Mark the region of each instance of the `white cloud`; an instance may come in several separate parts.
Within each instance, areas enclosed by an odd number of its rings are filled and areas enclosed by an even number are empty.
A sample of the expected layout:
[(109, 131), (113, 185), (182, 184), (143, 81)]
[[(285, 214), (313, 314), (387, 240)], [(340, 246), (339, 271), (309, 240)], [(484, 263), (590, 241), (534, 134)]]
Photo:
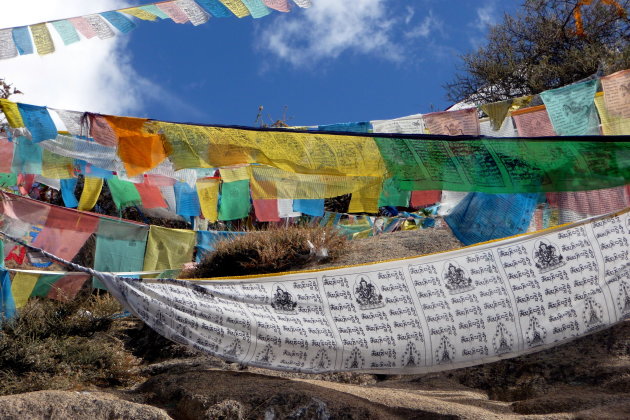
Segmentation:
[(294, 16), (290, 18), (276, 19), (261, 30), (259, 38), (259, 47), (298, 67), (306, 67), (325, 59), (334, 59), (346, 51), (377, 55), (390, 61), (401, 61), (403, 56), (401, 46), (394, 42), (392, 32), (397, 22), (396, 17), (391, 17), (388, 8), (392, 4), (386, 0), (355, 0), (351, 1), (329, 0), (317, 0), (310, 9), (305, 10), (299, 17)]
[(443, 33), (443, 22), (438, 18), (436, 18), (431, 10), (429, 10), (429, 14), (423, 18), (421, 22), (405, 33), (405, 37), (413, 39), (414, 38), (426, 38), (437, 31), (438, 32)]
[(477, 19), (474, 24), (479, 30), (486, 31), (487, 27), (496, 23), (496, 9), (494, 0), (489, 2), (481, 7), (476, 9)]
[[(153, 83), (137, 75), (130, 63), (131, 57), (126, 46), (130, 35), (121, 35), (107, 40), (89, 39), (65, 47), (54, 29), (49, 24), (49, 29), (54, 40), (56, 51), (52, 54), (44, 56), (33, 54), (0, 61), (0, 76), (22, 91), (25, 95), (15, 95), (12, 99), (23, 102), (59, 108), (117, 114), (138, 113), (142, 108), (143, 91), (156, 88)], [(0, 27), (11, 27), (99, 12), (124, 7), (129, 4), (118, 0), (92, 0), (88, 3), (84, 0), (22, 0), (4, 3), (0, 15)]]

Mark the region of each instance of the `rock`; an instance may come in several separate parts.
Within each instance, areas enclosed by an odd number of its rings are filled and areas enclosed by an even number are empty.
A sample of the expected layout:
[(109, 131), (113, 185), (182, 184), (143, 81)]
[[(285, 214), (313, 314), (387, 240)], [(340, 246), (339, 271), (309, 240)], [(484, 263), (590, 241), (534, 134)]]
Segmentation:
[(7, 420), (39, 419), (58, 420), (76, 419), (97, 420), (123, 419), (136, 420), (173, 420), (164, 410), (157, 408), (123, 400), (114, 395), (102, 392), (50, 391), (38, 391), (21, 394), (0, 397), (0, 418)]

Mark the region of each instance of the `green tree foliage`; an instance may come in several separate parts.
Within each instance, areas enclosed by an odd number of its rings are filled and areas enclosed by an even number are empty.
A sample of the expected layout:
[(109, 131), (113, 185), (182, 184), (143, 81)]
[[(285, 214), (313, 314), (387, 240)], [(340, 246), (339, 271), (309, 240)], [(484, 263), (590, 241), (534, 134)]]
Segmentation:
[(592, 75), (601, 69), (606, 74), (630, 67), (630, 22), (627, 12), (630, 8), (630, 0), (619, 0), (615, 1), (593, 0), (590, 5), (583, 5), (578, 9), (582, 14), (583, 34), (578, 34), (574, 13), (581, 0), (525, 0), (515, 15), (504, 15), (502, 22), (489, 28), (486, 45), (475, 51), (462, 56), (463, 65), (453, 81), (444, 86), (447, 91), (447, 98), (455, 102), (466, 100), (482, 103), (494, 102), (520, 96), (534, 94), (575, 82)]

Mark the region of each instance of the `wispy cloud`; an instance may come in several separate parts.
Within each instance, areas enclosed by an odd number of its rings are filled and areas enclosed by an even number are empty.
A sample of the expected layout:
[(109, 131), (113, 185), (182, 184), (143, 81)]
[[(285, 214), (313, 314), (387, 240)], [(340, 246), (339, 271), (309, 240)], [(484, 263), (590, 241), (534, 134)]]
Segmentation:
[(420, 23), (416, 25), (405, 33), (405, 37), (410, 39), (419, 38), (426, 38), (433, 34), (438, 33), (443, 34), (443, 21), (435, 16), (430, 9), (428, 15), (424, 17)]
[[(392, 14), (389, 9), (391, 2), (387, 0), (356, 0), (350, 1), (328, 0), (319, 0), (313, 3), (313, 7), (305, 11), (298, 17), (276, 19), (261, 30), (259, 34), (259, 48), (298, 67), (307, 67), (326, 59), (334, 59), (346, 52), (374, 55), (390, 61), (400, 61), (403, 57), (403, 48), (395, 39), (394, 33), (401, 18)], [(413, 17), (413, 9), (407, 9), (411, 11), (407, 15)]]
[[(85, 40), (65, 47), (53, 28), (51, 31), (57, 51), (50, 55), (40, 57), (36, 54), (0, 61), (0, 75), (25, 93), (15, 97), (16, 100), (60, 108), (91, 111), (116, 114), (137, 113), (142, 111), (144, 92), (157, 89), (153, 83), (137, 74), (131, 64), (131, 56), (126, 46), (130, 35), (104, 40)], [(82, 0), (21, 0), (17, 2), (9, 2), (3, 5), (0, 15), (0, 27), (9, 27), (34, 23), (124, 7), (125, 3), (118, 0), (93, 0), (89, 2)]]
[[(409, 57), (410, 52), (414, 47), (413, 42), (419, 38), (431, 39), (434, 43), (437, 36), (444, 36), (443, 23), (429, 8), (427, 13), (419, 14), (414, 6), (408, 5), (402, 7), (394, 0), (356, 0), (350, 1), (328, 0), (317, 0), (311, 8), (289, 17), (282, 16), (260, 27), (257, 48), (299, 68), (313, 68), (325, 61), (337, 58), (344, 53), (368, 55), (392, 62), (398, 63)], [(422, 7), (423, 12), (428, 7)]]

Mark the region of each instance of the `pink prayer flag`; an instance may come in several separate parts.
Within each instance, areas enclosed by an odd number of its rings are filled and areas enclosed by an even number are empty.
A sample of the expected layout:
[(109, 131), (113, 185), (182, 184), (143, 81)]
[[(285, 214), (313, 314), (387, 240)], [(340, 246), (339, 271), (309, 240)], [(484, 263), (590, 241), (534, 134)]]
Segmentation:
[(90, 39), (96, 36), (97, 34), (93, 27), (88, 20), (83, 17), (77, 17), (73, 18), (68, 19), (73, 25), (78, 32), (86, 38)]
[(83, 246), (89, 237), (96, 231), (99, 221), (99, 217), (64, 208), (56, 207), (51, 207), (44, 228), (38, 235), (33, 244), (35, 246), (45, 250), (57, 256), (67, 260), (72, 260)]
[(166, 2), (162, 3), (157, 3), (156, 6), (170, 17), (175, 23), (181, 24), (188, 23), (189, 19), (185, 12), (174, 2)]
[(165, 176), (161, 175), (147, 174), (145, 177), (145, 183), (154, 186), (158, 187), (167, 186), (171, 186), (175, 185), (176, 181), (175, 179)]
[(102, 145), (112, 147), (116, 147), (118, 143), (118, 139), (116, 134), (109, 124), (105, 118), (99, 115), (91, 114), (90, 117), (90, 136), (98, 143)]
[(14, 146), (12, 142), (9, 142), (7, 138), (0, 138), (0, 173), (11, 173), (11, 169), (13, 157)]
[(548, 203), (552, 207), (562, 210), (570, 210), (586, 217), (595, 216), (604, 214), (620, 210), (630, 206), (630, 185), (625, 186), (596, 190), (568, 192), (554, 192), (546, 194)]
[(601, 81), (604, 93), (604, 100), (608, 113), (613, 116), (625, 118), (630, 118), (630, 68), (601, 78)]
[(148, 184), (147, 182), (140, 184), (134, 184), (141, 198), (143, 207), (151, 209), (152, 208), (166, 208), (168, 207), (162, 195), (161, 191), (158, 186)]
[(69, 301), (75, 298), (83, 285), (90, 277), (87, 273), (84, 275), (67, 275), (56, 281), (52, 286), (47, 295), (48, 298), (60, 301)]
[(268, 7), (275, 10), (283, 12), (289, 12), (290, 8), (288, 0), (263, 0), (264, 4)]
[(544, 105), (543, 105), (512, 112), (512, 117), (516, 126), (519, 136), (524, 137), (532, 137), (557, 136)]
[(464, 110), (439, 112), (422, 115), (426, 127), (431, 134), (448, 135), (452, 136), (461, 135), (479, 136), (480, 132), (479, 121), (476, 108), (462, 109)]
[(273, 222), (280, 221), (278, 209), (277, 200), (275, 199), (254, 199), (253, 202), (256, 218), (258, 221), (265, 222)]
[(427, 206), (432, 205), (440, 201), (442, 193), (442, 190), (431, 190), (427, 191), (412, 191), (410, 203), (411, 207), (423, 207)]
[(32, 188), (34, 181), (35, 175), (33, 174), (19, 174), (17, 178), (18, 187), (21, 194), (24, 195), (28, 195)]

